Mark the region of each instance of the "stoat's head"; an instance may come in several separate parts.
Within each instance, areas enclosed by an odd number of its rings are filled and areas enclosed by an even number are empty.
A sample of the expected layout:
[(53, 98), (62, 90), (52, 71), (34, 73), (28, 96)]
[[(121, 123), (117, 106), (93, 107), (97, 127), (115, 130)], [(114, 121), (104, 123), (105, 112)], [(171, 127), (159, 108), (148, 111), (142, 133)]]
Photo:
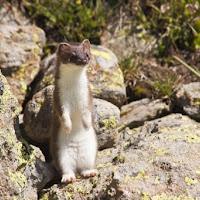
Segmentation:
[(91, 56), (90, 47), (90, 43), (88, 39), (86, 39), (81, 43), (61, 43), (58, 47), (57, 54), (57, 58), (61, 63), (66, 64), (70, 63), (75, 64), (80, 66), (84, 66), (88, 64), (90, 60)]

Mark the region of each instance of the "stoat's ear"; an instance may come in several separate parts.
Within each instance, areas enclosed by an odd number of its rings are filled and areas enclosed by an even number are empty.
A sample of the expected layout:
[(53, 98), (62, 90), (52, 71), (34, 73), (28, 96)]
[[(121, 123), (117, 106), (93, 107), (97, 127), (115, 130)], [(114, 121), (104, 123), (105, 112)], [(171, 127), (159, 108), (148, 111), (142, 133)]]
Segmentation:
[(58, 51), (62, 51), (61, 52), (70, 50), (71, 49), (71, 45), (68, 43), (63, 43), (65, 42), (61, 43), (60, 43), (58, 47)]
[(85, 39), (82, 43), (83, 47), (90, 50), (90, 41), (87, 39)]

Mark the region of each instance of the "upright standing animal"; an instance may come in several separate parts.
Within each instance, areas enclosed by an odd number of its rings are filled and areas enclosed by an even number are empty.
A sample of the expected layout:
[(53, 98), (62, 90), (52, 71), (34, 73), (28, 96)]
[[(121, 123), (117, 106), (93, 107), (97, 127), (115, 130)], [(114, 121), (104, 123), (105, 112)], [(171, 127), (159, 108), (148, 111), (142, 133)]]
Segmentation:
[(80, 43), (61, 43), (58, 48), (57, 52), (55, 84), (55, 87), (53, 99), (53, 116), (51, 133), (50, 144), (50, 151), (52, 156), (53, 162), (55, 166), (62, 176), (61, 182), (67, 183), (76, 179), (75, 173), (78, 172), (85, 177), (91, 177), (97, 175), (98, 171), (94, 168), (97, 151), (97, 139), (93, 124), (92, 113), (93, 105), (92, 100), (92, 96), (87, 77), (86, 67), (89, 62), (91, 57), (90, 47), (90, 43), (87, 39)]

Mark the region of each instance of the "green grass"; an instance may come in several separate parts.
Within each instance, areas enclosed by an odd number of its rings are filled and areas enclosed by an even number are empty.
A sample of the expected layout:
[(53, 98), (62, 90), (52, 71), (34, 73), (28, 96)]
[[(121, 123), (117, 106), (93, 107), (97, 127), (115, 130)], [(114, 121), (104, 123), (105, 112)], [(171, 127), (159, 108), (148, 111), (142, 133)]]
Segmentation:
[(171, 48), (178, 49), (188, 48), (191, 50), (195, 50), (200, 48), (200, 0), (162, 0), (156, 1), (152, 0), (146, 1), (134, 0), (136, 1), (126, 0), (83, 0), (69, 0), (71, 1), (63, 0), (22, 0), (22, 4), (25, 8), (32, 19), (35, 19), (38, 24), (42, 24), (43, 26), (56, 29), (60, 35), (71, 41), (80, 41), (85, 38), (90, 39), (92, 43), (100, 44), (100, 38), (106, 25), (106, 22), (110, 22), (111, 17), (118, 14), (121, 6), (125, 12), (131, 14), (129, 22), (134, 24), (134, 26), (141, 25), (148, 31), (155, 35), (158, 39), (157, 43), (158, 47), (156, 54), (161, 57), (166, 55)]
[(151, 84), (154, 88), (155, 90), (158, 94), (158, 96), (162, 96), (171, 97), (173, 93), (174, 88), (176, 81), (177, 78), (175, 74), (167, 73), (165, 75), (161, 76), (157, 74), (156, 74), (152, 77), (152, 81)]
[(29, 15), (32, 19), (36, 20), (37, 24), (57, 30), (57, 34), (59, 34), (64, 37), (70, 42), (77, 41), (75, 42), (81, 41), (85, 38), (89, 38), (91, 42), (95, 43), (99, 43), (100, 36), (102, 35), (102, 32), (105, 25), (105, 11), (104, 13), (102, 2), (99, 0), (94, 1), (92, 0), (80, 1), (82, 0), (69, 0), (71, 1), (63, 0), (22, 0), (23, 4)]
[(136, 1), (135, 5), (137, 9), (135, 9), (133, 14), (135, 13), (137, 17), (137, 23), (142, 24), (146, 30), (150, 30), (152, 34), (156, 35), (158, 39), (157, 44), (158, 42), (158, 49), (156, 50), (156, 54), (161, 57), (166, 56), (171, 48), (176, 50), (181, 49), (186, 49), (195, 50), (200, 48), (200, 19), (198, 18), (200, 15), (200, 0), (171, 0), (169, 1), (165, 0), (159, 1), (149, 0), (146, 4), (142, 4), (142, 2)]

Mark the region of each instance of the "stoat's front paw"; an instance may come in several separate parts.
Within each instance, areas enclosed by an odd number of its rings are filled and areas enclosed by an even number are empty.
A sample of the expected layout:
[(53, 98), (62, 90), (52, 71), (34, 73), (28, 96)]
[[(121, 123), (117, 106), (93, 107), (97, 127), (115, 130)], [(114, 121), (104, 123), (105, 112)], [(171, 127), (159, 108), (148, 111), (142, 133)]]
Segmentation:
[(88, 169), (90, 170), (85, 170), (81, 172), (81, 175), (85, 177), (86, 178), (93, 177), (97, 175), (98, 175), (98, 170), (96, 169)]
[(75, 180), (76, 178), (74, 173), (72, 172), (64, 174), (62, 176), (61, 182), (64, 183), (69, 183)]
[(70, 133), (72, 128), (71, 127), (66, 125), (65, 123), (63, 126), (65, 131), (68, 133)]
[(63, 124), (63, 126), (64, 130), (68, 133), (70, 133), (72, 128), (72, 124), (71, 121), (66, 122), (66, 120)]

